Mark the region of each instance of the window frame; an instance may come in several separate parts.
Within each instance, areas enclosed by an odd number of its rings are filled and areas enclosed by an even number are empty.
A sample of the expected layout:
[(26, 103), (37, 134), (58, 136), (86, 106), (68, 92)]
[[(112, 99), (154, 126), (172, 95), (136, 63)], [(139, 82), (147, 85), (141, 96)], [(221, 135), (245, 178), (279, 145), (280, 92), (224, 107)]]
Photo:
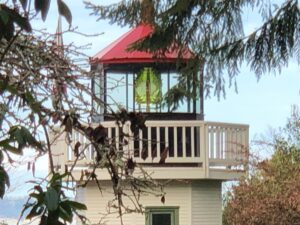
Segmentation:
[(165, 214), (166, 213), (170, 213), (173, 219), (173, 224), (171, 225), (179, 225), (179, 207), (177, 206), (156, 206), (152, 207), (146, 207), (145, 210), (145, 225), (152, 225), (152, 214), (157, 213)]

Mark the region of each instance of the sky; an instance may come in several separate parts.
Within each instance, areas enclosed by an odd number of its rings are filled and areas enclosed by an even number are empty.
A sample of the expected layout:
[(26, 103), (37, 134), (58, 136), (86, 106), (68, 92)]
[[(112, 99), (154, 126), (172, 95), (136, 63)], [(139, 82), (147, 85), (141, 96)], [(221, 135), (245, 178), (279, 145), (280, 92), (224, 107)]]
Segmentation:
[[(250, 139), (253, 140), (260, 134), (266, 132), (270, 127), (277, 128), (285, 125), (287, 118), (290, 114), (291, 110), (291, 105), (299, 103), (300, 84), (299, 65), (292, 60), (287, 68), (284, 68), (280, 74), (266, 74), (258, 81), (255, 76), (245, 64), (237, 78), (238, 90), (237, 94), (233, 88), (227, 90), (226, 98), (219, 99), (213, 96), (205, 100), (205, 120), (210, 121), (246, 124), (250, 125)], [(91, 48), (85, 51), (87, 55), (92, 56), (130, 29), (126, 27), (121, 28), (116, 25), (111, 25), (106, 21), (96, 21), (97, 17), (88, 15), (92, 13), (86, 9), (80, 0), (65, 0), (72, 12), (73, 16), (73, 21), (72, 26), (77, 27), (77, 31), (88, 34), (100, 33), (104, 34), (94, 37), (87, 37), (73, 33), (64, 35), (63, 38), (65, 43), (73, 42), (77, 45), (83, 45), (91, 42)], [(46, 28), (48, 32), (54, 33), (56, 29), (58, 14), (55, 5), (55, 0), (51, 6), (46, 22), (41, 22), (41, 20), (33, 21), (33, 27), (38, 28)], [(260, 26), (254, 13), (247, 11), (244, 16), (245, 27), (246, 33)], [(48, 159), (44, 158), (38, 162), (37, 167), (40, 172), (48, 170), (45, 163)], [(63, 19), (63, 28), (67, 29), (68, 23)], [(100, 4), (107, 4), (112, 1), (96, 1)]]

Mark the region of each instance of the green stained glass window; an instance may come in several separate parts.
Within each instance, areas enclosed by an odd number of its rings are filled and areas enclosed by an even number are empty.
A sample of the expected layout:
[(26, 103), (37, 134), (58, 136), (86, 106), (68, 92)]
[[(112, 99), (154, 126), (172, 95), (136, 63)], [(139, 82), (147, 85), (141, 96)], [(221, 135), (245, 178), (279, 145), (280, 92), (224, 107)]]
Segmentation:
[(150, 67), (144, 67), (140, 72), (137, 77), (135, 81), (135, 101), (139, 104), (146, 104), (148, 108), (150, 104), (156, 104), (160, 103), (161, 99), (161, 81), (160, 74), (158, 74)]

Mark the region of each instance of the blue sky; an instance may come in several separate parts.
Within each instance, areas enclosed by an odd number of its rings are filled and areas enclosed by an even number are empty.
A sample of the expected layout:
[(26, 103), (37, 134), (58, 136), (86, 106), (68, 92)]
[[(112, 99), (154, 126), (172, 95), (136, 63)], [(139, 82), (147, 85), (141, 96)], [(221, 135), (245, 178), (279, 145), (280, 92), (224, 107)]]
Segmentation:
[[(291, 104), (298, 104), (299, 100), (300, 82), (299, 66), (296, 62), (291, 61), (288, 67), (283, 69), (281, 74), (265, 74), (258, 82), (254, 73), (249, 70), (245, 64), (242, 68), (241, 72), (237, 79), (238, 89), (238, 93), (234, 92), (234, 88), (227, 89), (226, 99), (221, 98), (220, 100), (213, 96), (205, 101), (205, 120), (211, 121), (250, 124), (250, 138), (253, 139), (256, 134), (264, 133), (270, 127), (276, 128), (285, 124), (287, 118), (290, 114)], [(97, 17), (88, 15), (92, 12), (85, 9), (81, 1), (77, 0), (66, 0), (73, 14), (73, 27), (78, 27), (77, 30), (83, 33), (91, 34), (104, 32), (104, 34), (96, 37), (86, 37), (76, 34), (67, 34), (63, 37), (65, 43), (73, 42), (78, 45), (92, 43), (91, 49), (86, 50), (86, 54), (92, 56), (121, 35), (129, 29), (128, 27), (121, 28), (116, 25), (110, 25), (105, 21), (96, 21)], [(47, 18), (46, 22), (34, 21), (33, 26), (37, 28), (42, 27), (47, 28), (48, 31), (54, 33), (56, 29), (58, 15), (55, 4), (54, 0)], [(259, 22), (251, 11), (247, 11), (244, 16), (245, 28), (246, 32), (253, 30), (259, 26)], [(38, 163), (37, 169), (46, 171), (45, 162), (48, 160), (45, 158)], [(101, 0), (96, 2), (100, 4), (106, 4), (110, 1)], [(68, 28), (67, 22), (63, 19), (63, 27)]]

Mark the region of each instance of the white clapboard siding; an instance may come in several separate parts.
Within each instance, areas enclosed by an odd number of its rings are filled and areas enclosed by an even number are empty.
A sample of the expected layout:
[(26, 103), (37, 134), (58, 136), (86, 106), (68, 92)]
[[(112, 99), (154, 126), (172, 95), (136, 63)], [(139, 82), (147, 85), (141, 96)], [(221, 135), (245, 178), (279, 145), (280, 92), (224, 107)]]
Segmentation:
[(57, 169), (64, 166), (65, 162), (67, 161), (68, 153), (66, 147), (66, 141), (65, 134), (53, 133), (55, 132), (51, 131), (49, 132), (50, 136), (50, 141), (52, 149), (52, 153), (53, 163), (54, 167)]
[[(107, 206), (109, 201), (113, 199), (112, 190), (111, 184), (107, 182), (101, 182), (102, 195), (95, 184), (88, 185), (85, 189), (78, 189), (77, 199), (86, 204), (88, 208), (85, 214), (92, 224), (99, 224), (100, 219), (102, 218), (102, 224), (109, 225), (116, 225), (120, 224), (120, 220), (117, 213), (110, 214), (106, 217), (102, 214), (107, 212), (108, 208)], [(160, 197), (157, 197), (150, 195), (141, 197), (140, 202), (144, 207), (151, 206), (167, 206), (175, 206), (179, 207), (179, 225), (187, 225), (191, 224), (191, 184), (184, 182), (174, 182), (165, 187), (166, 196), (165, 199), (165, 204), (161, 204)], [(124, 225), (145, 225), (145, 214), (138, 214), (133, 214), (124, 215), (123, 218)], [(129, 202), (124, 200), (125, 204), (130, 204)], [(116, 211), (113, 208), (112, 211)]]
[[(85, 194), (87, 189), (85, 188), (77, 188), (75, 197), (76, 201), (80, 202), (81, 203), (86, 204)], [(76, 218), (76, 225), (80, 225), (82, 224), (78, 218)], [(80, 214), (86, 216), (86, 211), (80, 211)]]
[(192, 210), (191, 215), (192, 213), (192, 225), (222, 225), (222, 206), (221, 185), (221, 181), (213, 181), (207, 180), (205, 181), (199, 181), (193, 182), (191, 191), (192, 199), (191, 197)]

